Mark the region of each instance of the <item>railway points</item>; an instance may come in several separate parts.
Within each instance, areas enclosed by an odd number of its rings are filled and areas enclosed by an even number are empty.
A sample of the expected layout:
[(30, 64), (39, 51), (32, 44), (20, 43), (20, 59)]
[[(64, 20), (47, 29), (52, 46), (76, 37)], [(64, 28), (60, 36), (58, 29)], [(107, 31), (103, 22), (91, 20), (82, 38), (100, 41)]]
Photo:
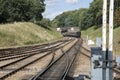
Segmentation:
[[(3, 80), (5, 79), (5, 80), (15, 80), (15, 79), (20, 79), (23, 78), (26, 73), (26, 77), (28, 72), (28, 76), (29, 76), (29, 78), (38, 73), (40, 70), (38, 70), (40, 67), (38, 67), (36, 66), (35, 68), (35, 65), (41, 65), (37, 63), (42, 62), (42, 60), (41, 59), (44, 59), (43, 62), (45, 62), (47, 60), (47, 62), (46, 62), (46, 66), (48, 66), (48, 64), (50, 64), (50, 62), (52, 62), (52, 59), (53, 61), (58, 59), (57, 58), (59, 58), (59, 56), (63, 55), (63, 54), (60, 54), (60, 52), (59, 51), (62, 51), (60, 50), (56, 52), (54, 52), (54, 54), (50, 54), (52, 51), (48, 50), (48, 48), (47, 49), (48, 51), (47, 52), (37, 53), (37, 54), (31, 55), (30, 53), (28, 58), (28, 56), (27, 57), (26, 56), (22, 58), (23, 57), (14, 60), (14, 59), (12, 59), (13, 61), (10, 61), (9, 63), (6, 63), (6, 64), (2, 64), (2, 61), (1, 61), (1, 66), (0, 66), (1, 68), (0, 68), (0, 73), (1, 75), (0, 75), (0, 79)], [(68, 49), (71, 48), (69, 46), (73, 46), (76, 43), (76, 40), (73, 42), (74, 39), (73, 40), (69, 40), (69, 41), (67, 40), (67, 41), (63, 41), (63, 42), (57, 43), (57, 45), (56, 46), (54, 46), (55, 48), (53, 49), (53, 47), (51, 47), (50, 49), (56, 51), (56, 50), (61, 48), (64, 47), (62, 50), (64, 50), (64, 51), (68, 51)], [(45, 58), (47, 54), (48, 55), (48, 52), (50, 55), (53, 55), (55, 59), (53, 60), (53, 57), (51, 57), (51, 59), (50, 58), (48, 60)], [(22, 77), (19, 77), (22, 72), (25, 73), (25, 74), (23, 74), (23, 76), (21, 75)], [(32, 76), (30, 74), (29, 72), (32, 72), (32, 69), (33, 69), (33, 73)], [(3, 62), (8, 61), (8, 60), (3, 60)], [(64, 47), (66, 45), (69, 45), (68, 47)], [(36, 69), (36, 71), (34, 71), (34, 69)], [(10, 55), (10, 57), (13, 57)], [(72, 42), (72, 44), (70, 44)], [(61, 52), (61, 53), (63, 53), (63, 52)], [(4, 56), (6, 58), (6, 56)], [(43, 69), (43, 67), (41, 69)], [(59, 52), (59, 55), (58, 52)], [(58, 45), (58, 44), (60, 44)], [(33, 53), (35, 53), (33, 52)], [(33, 65), (33, 64), (35, 64)], [(30, 67), (30, 66), (32, 66)], [(31, 69), (31, 68), (33, 68)], [(15, 54), (16, 55), (16, 54)], [(55, 54), (55, 55), (54, 55)], [(44, 64), (45, 65), (45, 64)], [(34, 66), (34, 67), (33, 66)], [(45, 67), (45, 66), (44, 66)], [(37, 68), (36, 67), (37, 67)]]

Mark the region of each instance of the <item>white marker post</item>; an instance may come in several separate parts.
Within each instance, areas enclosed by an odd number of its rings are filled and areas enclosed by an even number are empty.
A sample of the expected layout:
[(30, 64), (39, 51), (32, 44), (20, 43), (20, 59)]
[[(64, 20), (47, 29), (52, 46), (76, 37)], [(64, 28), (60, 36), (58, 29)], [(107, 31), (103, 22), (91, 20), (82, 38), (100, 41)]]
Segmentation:
[(113, 51), (113, 18), (114, 8), (113, 10), (114, 6), (114, 0), (110, 0), (110, 8), (109, 12), (110, 10), (109, 15), (109, 51)]
[(102, 51), (106, 51), (106, 32), (107, 20), (107, 0), (103, 0), (103, 20), (102, 33)]
[(102, 72), (102, 80), (106, 80), (106, 61), (105, 63), (106, 57), (106, 34), (107, 20), (107, 0), (103, 0), (103, 20), (102, 33), (102, 56), (103, 60), (102, 65), (103, 65)]

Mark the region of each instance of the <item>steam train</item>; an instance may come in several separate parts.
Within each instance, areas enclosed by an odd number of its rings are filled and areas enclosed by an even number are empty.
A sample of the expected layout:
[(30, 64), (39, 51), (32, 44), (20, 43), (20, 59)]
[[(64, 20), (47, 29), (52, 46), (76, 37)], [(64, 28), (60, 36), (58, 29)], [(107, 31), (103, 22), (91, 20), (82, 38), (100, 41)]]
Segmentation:
[(81, 37), (81, 33), (78, 28), (77, 30), (76, 30), (72, 28), (65, 28), (61, 29), (61, 34), (65, 37), (73, 37), (80, 38)]

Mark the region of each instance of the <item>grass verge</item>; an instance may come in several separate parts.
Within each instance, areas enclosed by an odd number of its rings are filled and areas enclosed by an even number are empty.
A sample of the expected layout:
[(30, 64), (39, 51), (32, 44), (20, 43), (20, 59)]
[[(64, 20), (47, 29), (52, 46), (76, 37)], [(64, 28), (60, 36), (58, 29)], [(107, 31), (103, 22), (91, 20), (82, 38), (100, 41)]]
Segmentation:
[[(83, 31), (82, 32), (82, 37), (85, 38), (86, 38), (87, 35), (91, 41), (92, 39), (96, 44), (96, 38), (98, 37), (102, 37), (102, 28), (95, 29), (95, 26), (91, 27)], [(114, 54), (120, 55), (120, 35), (119, 37), (120, 33), (120, 27), (116, 28), (115, 27), (114, 31), (113, 44)], [(108, 31), (107, 30), (107, 32), (108, 32)], [(108, 43), (108, 40), (107, 41)]]
[(51, 41), (62, 38), (62, 35), (52, 28), (49, 29), (51, 30), (47, 29), (46, 29), (40, 26), (33, 23), (27, 22), (17, 22), (19, 23), (9, 24), (1, 24), (0, 27), (0, 47), (2, 47), (3, 49), (3, 47), (18, 46), (29, 45), (42, 43)]

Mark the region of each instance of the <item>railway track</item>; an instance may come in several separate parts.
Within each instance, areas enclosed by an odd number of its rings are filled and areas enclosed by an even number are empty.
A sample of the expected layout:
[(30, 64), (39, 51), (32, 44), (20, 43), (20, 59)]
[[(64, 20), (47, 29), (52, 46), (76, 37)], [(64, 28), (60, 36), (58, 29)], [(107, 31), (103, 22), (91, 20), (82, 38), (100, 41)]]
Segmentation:
[[(41, 51), (38, 53), (37, 51), (37, 53), (35, 52), (30, 55), (24, 57), (16, 60), (8, 64), (0, 66), (0, 69), (5, 68), (5, 67), (15, 63), (26, 59), (30, 57), (42, 55), (44, 54), (40, 54), (39, 53), (41, 53)], [(67, 45), (64, 43), (63, 43), (59, 46), (60, 45), (54, 46), (55, 47), (54, 50), (56, 50), (64, 46), (65, 45), (61, 45), (63, 44)], [(47, 50), (45, 51), (49, 51), (51, 50)], [(69, 42), (68, 41), (68, 43), (69, 43)], [(54, 47), (52, 47), (52, 48), (53, 48)]]
[(39, 74), (37, 75), (30, 80), (58, 80), (65, 79), (66, 76), (68, 72), (70, 67), (74, 60), (76, 56), (77, 51), (78, 52), (80, 46), (79, 42), (80, 44), (80, 41), (78, 41), (71, 47), (70, 48), (70, 49), (66, 51), (61, 51), (63, 52), (63, 56), (62, 54), (58, 59), (54, 61), (46, 68), (41, 72), (37, 73)]
[[(49, 51), (47, 51), (43, 54), (38, 54), (30, 55), (28, 56), (17, 60), (4, 65), (0, 66), (0, 80), (3, 80), (8, 78), (12, 75), (19, 72), (21, 70), (29, 66), (30, 65), (34, 64), (35, 62), (40, 61), (40, 59), (44, 58), (45, 56), (50, 54), (52, 51), (50, 51), (47, 49), (45, 49)], [(70, 42), (70, 41), (66, 43), (65, 44), (66, 41), (62, 43), (61, 44), (59, 44), (60, 46), (59, 47), (55, 46), (53, 47), (56, 47), (55, 50), (56, 50), (64, 46)], [(62, 44), (64, 45), (61, 46), (61, 45)]]
[[(45, 44), (34, 46), (23, 47), (13, 48), (4, 49), (0, 49), (0, 61), (10, 59), (12, 59), (20, 57), (26, 56), (31, 54), (31, 52), (44, 51), (46, 51), (47, 48), (48, 50), (55, 46), (56, 46), (63, 42), (69, 41), (67, 40), (59, 40), (61, 41), (52, 42), (54, 43)], [(54, 46), (50, 46), (50, 45), (54, 45)], [(57, 45), (57, 43), (58, 43), (58, 44)], [(14, 58), (12, 58), (12, 57), (13, 57)]]
[[(58, 44), (54, 44), (53, 46), (43, 47), (45, 48), (36, 49), (29, 51), (24, 52), (20, 54), (21, 53), (17, 54), (14, 55), (14, 52), (13, 55), (13, 56), (6, 55), (8, 56), (6, 57), (0, 58), (0, 62), (1, 61), (12, 59), (23, 57), (25, 57), (29, 56), (40, 53), (47, 51), (51, 51), (51, 49), (56, 47), (62, 44), (63, 43), (65, 42), (62, 42)], [(33, 54), (33, 53), (34, 53), (35, 54)]]
[[(82, 46), (80, 47), (80, 50), (75, 59), (66, 77), (66, 79), (65, 80), (79, 80), (81, 75), (84, 75), (87, 78), (87, 80), (90, 80), (89, 77), (90, 76), (90, 59), (87, 54), (91, 54), (86, 51), (84, 49), (82, 49)], [(86, 79), (85, 80), (86, 80)]]

